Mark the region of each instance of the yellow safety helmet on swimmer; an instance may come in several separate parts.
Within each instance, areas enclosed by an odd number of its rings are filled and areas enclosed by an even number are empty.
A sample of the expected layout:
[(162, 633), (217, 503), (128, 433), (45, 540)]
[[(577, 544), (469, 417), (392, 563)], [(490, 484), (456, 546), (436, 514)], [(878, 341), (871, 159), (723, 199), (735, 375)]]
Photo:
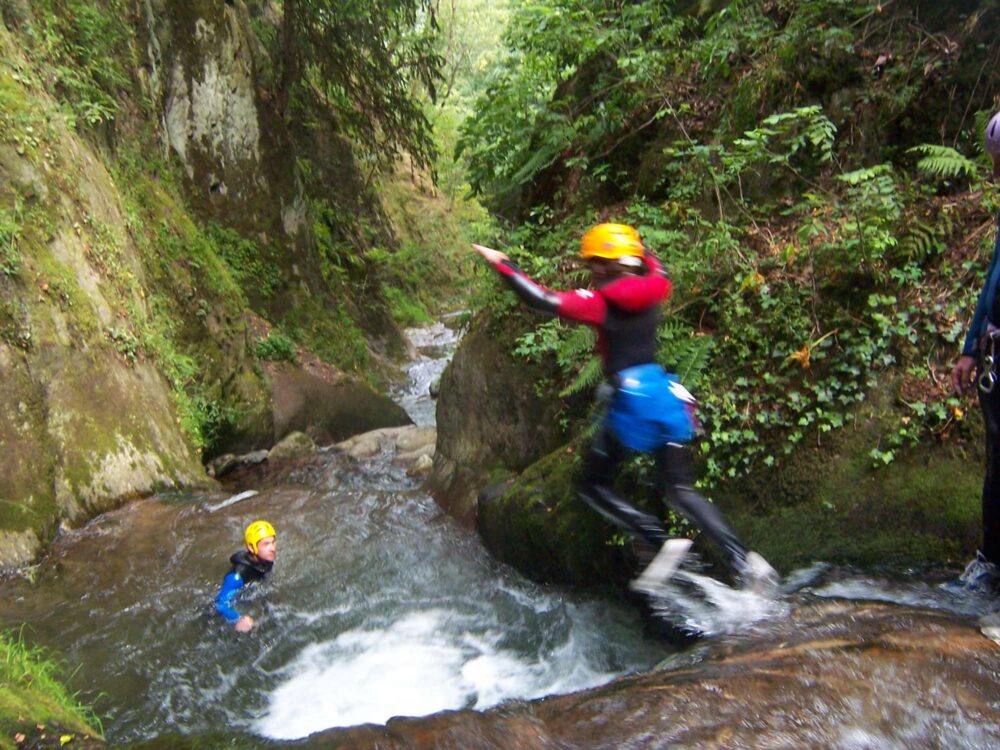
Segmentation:
[(245, 542), (247, 546), (253, 554), (257, 555), (257, 546), (260, 541), (268, 537), (274, 537), (276, 534), (274, 527), (268, 522), (264, 520), (256, 520), (247, 526), (245, 532)]

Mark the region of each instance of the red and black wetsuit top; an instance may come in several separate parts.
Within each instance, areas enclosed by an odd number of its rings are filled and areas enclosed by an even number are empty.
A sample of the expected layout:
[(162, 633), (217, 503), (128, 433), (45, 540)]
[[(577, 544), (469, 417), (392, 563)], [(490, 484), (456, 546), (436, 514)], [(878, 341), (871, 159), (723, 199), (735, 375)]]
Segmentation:
[(551, 291), (535, 283), (511, 261), (504, 261), (493, 266), (526, 305), (534, 311), (588, 324), (596, 328), (598, 333), (597, 348), (603, 359), (605, 374), (611, 375), (627, 367), (655, 362), (656, 349), (656, 328), (660, 319), (660, 305), (669, 296), (671, 284), (657, 259), (648, 253), (644, 258), (646, 275), (619, 277), (594, 290)]

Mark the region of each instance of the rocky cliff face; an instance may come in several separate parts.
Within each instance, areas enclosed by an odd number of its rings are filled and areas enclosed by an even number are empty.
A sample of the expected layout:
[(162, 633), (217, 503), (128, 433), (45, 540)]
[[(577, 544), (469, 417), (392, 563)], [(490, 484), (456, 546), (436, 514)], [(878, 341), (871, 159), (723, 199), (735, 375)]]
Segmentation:
[[(363, 384), (328, 366), (307, 373), (296, 362), (282, 367), (280, 404), (272, 399), (273, 373), (255, 358), (252, 345), (263, 336), (255, 319), (288, 320), (336, 353), (346, 339), (364, 355), (363, 329), (378, 352), (390, 349), (399, 336), (378, 298), (365, 316), (336, 296), (323, 272), (306, 191), (296, 174), (296, 143), (270, 106), (258, 72), (267, 62), (243, 3), (108, 0), (89, 7), (90, 16), (59, 16), (83, 11), (54, 4), (0, 3), (0, 284), (0, 569), (32, 559), (62, 524), (75, 525), (128, 499), (163, 488), (206, 482), (199, 454), (271, 446), (287, 429), (309, 429), (338, 438), (367, 429), (408, 422), (405, 414)], [(123, 59), (112, 97), (114, 116), (72, 98), (71, 74), (57, 36), (78, 33), (94, 24)], [(332, 403), (315, 418), (290, 410), (298, 382), (308, 382), (310, 398), (346, 399), (342, 409)], [(325, 168), (353, 175), (354, 166), (346, 145)], [(358, 206), (343, 222), (380, 221), (375, 205), (367, 218)], [(362, 401), (374, 406), (361, 414), (355, 406)]]

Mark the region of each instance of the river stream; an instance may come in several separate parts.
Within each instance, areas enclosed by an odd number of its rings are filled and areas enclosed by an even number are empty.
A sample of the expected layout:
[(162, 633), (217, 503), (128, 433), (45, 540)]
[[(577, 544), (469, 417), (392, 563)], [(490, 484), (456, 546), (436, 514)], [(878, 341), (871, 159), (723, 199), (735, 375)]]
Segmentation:
[[(0, 626), (27, 624), (26, 639), (57, 650), (76, 672), (70, 685), (103, 716), (105, 733), (112, 743), (171, 732), (192, 733), (236, 729), (271, 738), (291, 739), (322, 730), (461, 708), (485, 709), (507, 700), (573, 692), (664, 663), (691, 664), (703, 651), (680, 653), (665, 642), (648, 638), (639, 616), (629, 605), (537, 585), (490, 557), (474, 533), (456, 526), (388, 455), (359, 463), (333, 450), (323, 450), (270, 480), (210, 493), (164, 495), (132, 503), (58, 538), (44, 562), (0, 586)], [(781, 601), (768, 603), (722, 588), (689, 602), (684, 615), (722, 641), (744, 628), (777, 629), (793, 608), (825, 598), (877, 600), (947, 611), (957, 620), (970, 621), (994, 606), (988, 599), (950, 594), (936, 585), (941, 577), (900, 573), (881, 579), (818, 567), (791, 576)], [(239, 605), (260, 623), (251, 636), (238, 636), (213, 612), (212, 601), (246, 524), (261, 516), (278, 528), (279, 552), (273, 575)], [(409, 387), (396, 396), (418, 424), (433, 424), (433, 402), (426, 393), (454, 349), (456, 334), (441, 324), (409, 333), (416, 347)], [(235, 502), (225, 502), (244, 490), (258, 491)]]
[[(28, 640), (56, 649), (77, 672), (71, 684), (103, 716), (108, 739), (118, 741), (173, 731), (192, 733), (235, 728), (274, 738), (297, 738), (322, 729), (466, 707), (486, 708), (509, 698), (528, 698), (582, 689), (655, 664), (667, 651), (665, 645), (644, 637), (639, 617), (626, 606), (537, 586), (490, 557), (475, 534), (452, 523), (421, 488), (386, 456), (360, 463), (333, 451), (322, 451), (275, 482), (218, 493), (165, 495), (132, 503), (59, 538), (44, 561), (25, 575), (0, 586), (0, 626), (28, 625)], [(243, 526), (260, 516), (277, 526), (279, 550), (274, 572), (240, 607), (260, 620), (256, 633), (238, 637), (211, 607), (231, 554), (241, 546)], [(418, 352), (409, 369), (412, 385), (399, 399), (417, 423), (433, 425), (433, 403), (427, 394), (455, 345), (455, 334), (440, 324), (410, 333)], [(253, 488), (257, 494), (227, 505), (226, 499)]]

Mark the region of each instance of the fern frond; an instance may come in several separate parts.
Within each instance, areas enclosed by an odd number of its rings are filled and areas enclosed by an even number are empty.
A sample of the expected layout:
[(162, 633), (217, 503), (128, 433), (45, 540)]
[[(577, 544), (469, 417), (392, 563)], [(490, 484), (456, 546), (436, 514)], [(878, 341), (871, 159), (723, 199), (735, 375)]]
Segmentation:
[(908, 153), (916, 153), (924, 156), (917, 163), (917, 168), (921, 171), (935, 177), (944, 177), (948, 178), (961, 176), (970, 177), (975, 176), (979, 169), (976, 163), (950, 147), (931, 144), (923, 144), (908, 149)]
[(577, 326), (570, 329), (569, 333), (561, 342), (556, 354), (559, 365), (565, 369), (577, 366), (586, 361), (587, 355), (593, 351), (596, 336), (592, 328), (581, 326)]
[(657, 360), (668, 370), (675, 373), (683, 382), (696, 385), (708, 368), (715, 341), (709, 336), (695, 335), (690, 326), (682, 321), (672, 318), (664, 322), (658, 333), (658, 353)]
[(868, 182), (891, 172), (891, 166), (887, 164), (880, 164), (869, 167), (862, 168), (837, 175), (836, 179), (853, 186)]
[(944, 247), (942, 237), (948, 234), (945, 228), (920, 221), (915, 221), (908, 226), (900, 242), (900, 249), (907, 260), (922, 261), (942, 251)]
[(709, 336), (693, 336), (686, 341), (684, 346), (677, 349), (671, 353), (674, 364), (674, 372), (682, 382), (693, 383), (700, 379), (708, 369), (714, 344), (714, 340)]
[(581, 369), (573, 381), (562, 390), (558, 395), (562, 398), (577, 394), (596, 385), (600, 380), (603, 374), (603, 367), (600, 357), (595, 355), (591, 357)]

